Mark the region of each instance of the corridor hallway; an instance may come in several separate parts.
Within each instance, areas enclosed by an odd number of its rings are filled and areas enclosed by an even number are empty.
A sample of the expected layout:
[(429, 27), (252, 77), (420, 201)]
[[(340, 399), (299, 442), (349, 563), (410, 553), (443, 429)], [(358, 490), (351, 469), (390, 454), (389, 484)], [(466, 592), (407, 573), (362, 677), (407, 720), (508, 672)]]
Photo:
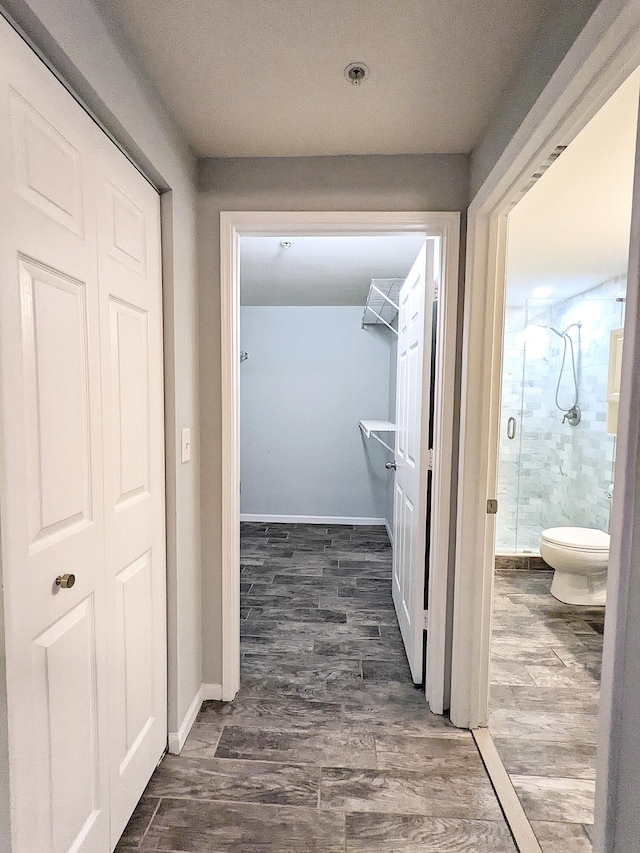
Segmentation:
[(241, 524), (242, 688), (233, 703), (205, 701), (181, 755), (166, 755), (153, 777), (116, 850), (162, 853), (504, 853), (517, 851), (470, 733), (429, 712), (423, 692), (412, 684), (391, 599), (391, 549), (383, 527)]

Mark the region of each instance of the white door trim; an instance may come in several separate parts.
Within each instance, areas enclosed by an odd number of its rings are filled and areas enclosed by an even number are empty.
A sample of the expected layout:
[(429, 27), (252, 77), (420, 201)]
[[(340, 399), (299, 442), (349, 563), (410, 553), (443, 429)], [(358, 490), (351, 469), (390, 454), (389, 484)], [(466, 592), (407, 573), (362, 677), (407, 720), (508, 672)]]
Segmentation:
[[(486, 514), (486, 500), (496, 496), (502, 342), (504, 311), (506, 228), (507, 214), (530, 179), (559, 144), (568, 144), (640, 62), (640, 7), (636, 0), (603, 0), (534, 105), (469, 208), (464, 320), (460, 447), (454, 611), (451, 717), (455, 725), (474, 728), (488, 724), (488, 702), (495, 516)], [(608, 612), (608, 619), (615, 619), (617, 614)]]
[[(240, 687), (240, 590), (239, 570), (240, 558), (238, 534), (240, 517), (239, 316), (240, 294), (239, 263), (239, 237), (243, 235), (261, 236), (298, 234), (339, 235), (398, 233), (423, 233), (443, 237), (443, 270), (439, 317), (442, 374), (438, 377), (437, 388), (454, 389), (455, 381), (460, 213), (452, 212), (224, 212), (220, 214), (221, 289), (222, 479), (222, 699), (231, 701)], [(441, 437), (434, 463), (442, 475), (434, 480), (434, 504), (440, 511), (432, 515), (432, 542), (437, 551), (435, 564), (444, 571), (453, 563), (450, 529), (451, 480), (453, 472), (453, 395), (445, 396), (436, 434)], [(430, 581), (430, 591), (436, 598), (430, 600), (430, 633), (435, 639), (442, 631), (442, 640), (433, 643), (432, 664), (436, 668), (436, 657), (441, 657), (439, 671), (444, 671), (444, 664), (448, 577)], [(446, 693), (445, 685), (433, 688), (433, 710), (438, 711)]]

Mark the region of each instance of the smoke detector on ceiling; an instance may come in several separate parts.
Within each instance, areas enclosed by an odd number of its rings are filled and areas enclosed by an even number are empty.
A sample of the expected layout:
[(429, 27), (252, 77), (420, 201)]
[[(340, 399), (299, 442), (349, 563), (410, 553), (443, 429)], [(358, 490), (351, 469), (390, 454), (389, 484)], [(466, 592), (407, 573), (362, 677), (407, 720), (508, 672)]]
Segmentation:
[(345, 76), (353, 85), (358, 86), (369, 76), (369, 69), (363, 62), (352, 62), (344, 69)]
[(291, 248), (293, 244), (292, 242), (287, 240), (284, 240), (280, 242), (280, 244), (281, 248), (286, 249), (284, 250)]

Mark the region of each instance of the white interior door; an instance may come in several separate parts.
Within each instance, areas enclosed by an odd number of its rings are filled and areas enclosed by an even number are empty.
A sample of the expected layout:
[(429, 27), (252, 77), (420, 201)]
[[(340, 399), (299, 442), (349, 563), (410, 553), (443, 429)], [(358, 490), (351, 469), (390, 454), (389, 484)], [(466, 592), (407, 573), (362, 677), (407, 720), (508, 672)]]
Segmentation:
[[(98, 289), (93, 182), (95, 163), (90, 146), (91, 122), (0, 17), (2, 68), (0, 79), (0, 285), (2, 412), (2, 556), (5, 605), (13, 848), (16, 853), (61, 853), (109, 849), (109, 807), (106, 615)], [(55, 585), (57, 576), (75, 574), (75, 586), (65, 589)]]
[[(159, 201), (156, 194), (7, 24), (0, 18), (0, 378), (2, 397), (0, 502), (6, 643), (13, 853), (105, 853), (113, 848), (166, 744), (166, 673), (163, 421)], [(55, 584), (63, 575), (75, 575), (73, 587)]]
[(427, 512), (429, 415), (430, 395), (429, 391), (433, 302), (435, 293), (434, 260), (434, 240), (427, 240), (401, 289), (399, 299), (396, 405), (396, 420), (393, 575), (393, 599), (414, 683), (422, 682)]
[(161, 272), (158, 194), (106, 137), (99, 135), (97, 164), (98, 274), (100, 296), (105, 477), (105, 541), (110, 660), (109, 665), (111, 797), (111, 842), (116, 844), (165, 747), (167, 741), (163, 401)]

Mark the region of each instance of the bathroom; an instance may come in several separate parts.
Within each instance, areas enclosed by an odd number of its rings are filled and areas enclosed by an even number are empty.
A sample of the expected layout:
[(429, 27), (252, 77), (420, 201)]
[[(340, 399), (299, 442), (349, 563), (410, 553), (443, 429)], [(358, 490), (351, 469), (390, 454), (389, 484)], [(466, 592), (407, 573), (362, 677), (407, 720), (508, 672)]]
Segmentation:
[(608, 531), (616, 438), (608, 386), (611, 340), (624, 324), (626, 277), (623, 273), (585, 291), (563, 299), (527, 298), (524, 305), (508, 305), (506, 312), (503, 369), (502, 421), (508, 425), (501, 434), (499, 488), (500, 515), (497, 521), (496, 550), (498, 554), (537, 553), (542, 532), (550, 528), (571, 527)]
[(503, 345), (492, 645), (490, 730), (500, 758), (543, 852), (588, 853), (592, 848), (598, 707), (605, 612), (610, 515), (613, 494), (621, 349), (623, 344), (633, 168), (637, 126), (640, 73), (633, 73), (572, 142), (558, 147), (524, 192), (508, 218), (507, 281)]

